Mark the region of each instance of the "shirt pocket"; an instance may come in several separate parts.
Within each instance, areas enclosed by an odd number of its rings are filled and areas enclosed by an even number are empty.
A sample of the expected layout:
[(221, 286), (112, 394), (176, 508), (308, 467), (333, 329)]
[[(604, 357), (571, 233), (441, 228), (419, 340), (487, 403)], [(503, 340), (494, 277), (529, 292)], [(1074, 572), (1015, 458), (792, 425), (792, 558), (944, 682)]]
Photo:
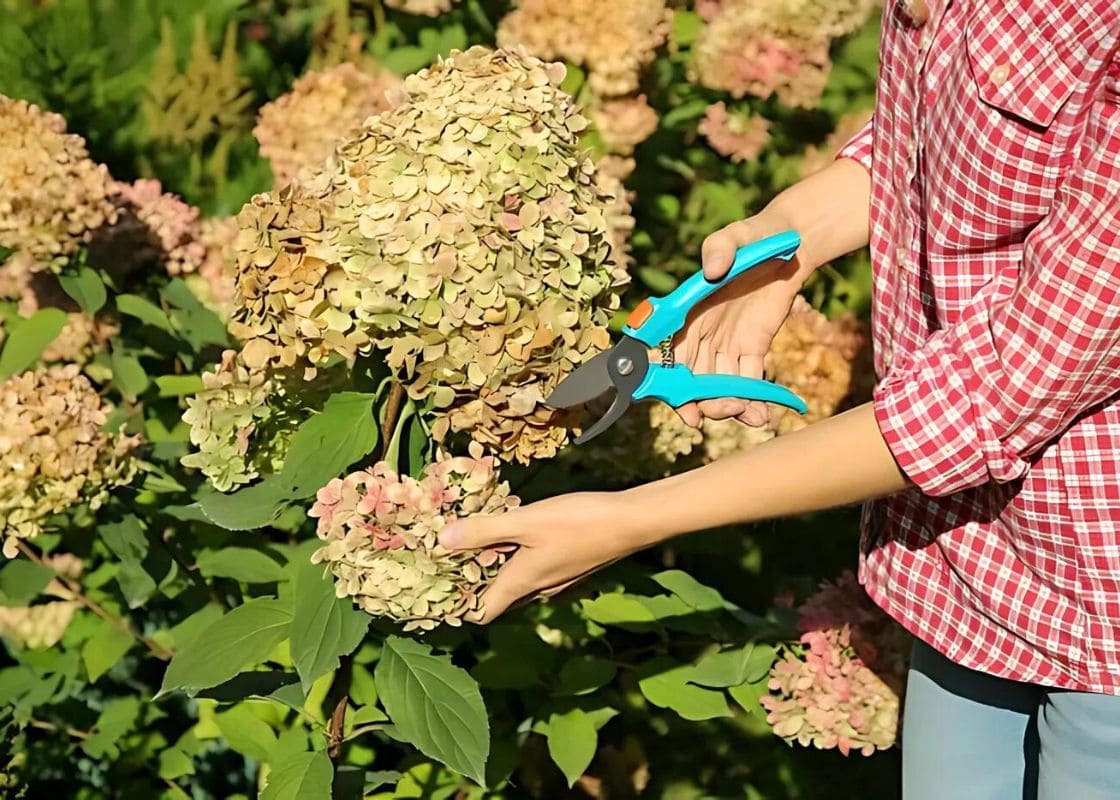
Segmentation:
[(932, 242), (946, 252), (968, 253), (1017, 244), (1049, 211), (1064, 171), (1071, 165), (1083, 125), (1090, 82), (1085, 72), (1090, 60), (1087, 45), (1078, 40), (1088, 34), (1041, 3), (1010, 0), (1006, 3), (983, 3), (964, 25), (964, 50), (957, 64), (958, 85), (939, 112), (938, 133), (926, 148), (931, 175), (952, 175), (953, 179), (929, 183)]

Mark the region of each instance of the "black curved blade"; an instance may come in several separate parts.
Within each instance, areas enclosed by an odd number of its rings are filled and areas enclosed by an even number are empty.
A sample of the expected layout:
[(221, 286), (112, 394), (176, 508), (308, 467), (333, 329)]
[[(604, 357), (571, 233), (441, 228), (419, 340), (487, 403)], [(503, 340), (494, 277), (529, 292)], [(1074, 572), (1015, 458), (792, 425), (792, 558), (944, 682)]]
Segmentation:
[(602, 395), (614, 387), (608, 372), (608, 365), (612, 352), (611, 348), (594, 356), (562, 381), (544, 401), (546, 405), (557, 409), (569, 408), (586, 403)]
[(576, 445), (582, 444), (598, 436), (617, 421), (625, 412), (631, 403), (631, 395), (625, 392), (618, 391), (611, 405), (601, 418), (574, 440)]

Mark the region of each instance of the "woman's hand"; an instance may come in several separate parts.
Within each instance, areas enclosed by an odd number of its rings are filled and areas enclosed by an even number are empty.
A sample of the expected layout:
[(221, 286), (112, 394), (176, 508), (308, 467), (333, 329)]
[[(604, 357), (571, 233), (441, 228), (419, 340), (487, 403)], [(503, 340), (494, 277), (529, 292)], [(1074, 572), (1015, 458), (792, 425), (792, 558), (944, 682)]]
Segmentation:
[(439, 542), (449, 549), (474, 549), (502, 543), (515, 543), (519, 548), (502, 567), (494, 581), (481, 595), (485, 613), (466, 616), (468, 621), (486, 624), (520, 600), (552, 596), (599, 569), (653, 543), (640, 538), (628, 523), (621, 494), (605, 492), (579, 492), (543, 500), (497, 515), (474, 516), (456, 521), (441, 532)]
[[(800, 249), (790, 261), (775, 260), (754, 268), (708, 298), (700, 304), (675, 342), (675, 359), (697, 373), (723, 373), (755, 378), (763, 377), (764, 359), (776, 333), (788, 315), (795, 298), (811, 271)], [(717, 280), (727, 273), (737, 249), (746, 244), (795, 227), (782, 211), (768, 209), (755, 216), (729, 225), (707, 237), (702, 248), (703, 271), (709, 280)], [(686, 404), (676, 409), (682, 420), (696, 428), (703, 418), (720, 419), (735, 417), (750, 425), (759, 426), (768, 422), (769, 410), (767, 404), (732, 398), (722, 398)]]

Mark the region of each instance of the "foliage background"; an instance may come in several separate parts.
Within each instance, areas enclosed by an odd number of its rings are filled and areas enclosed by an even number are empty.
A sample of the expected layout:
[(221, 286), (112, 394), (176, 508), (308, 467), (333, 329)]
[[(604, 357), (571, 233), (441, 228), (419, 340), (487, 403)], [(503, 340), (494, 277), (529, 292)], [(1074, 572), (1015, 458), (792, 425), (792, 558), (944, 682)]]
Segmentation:
[[(406, 663), (411, 644), (396, 625), (361, 615), (323, 591), (305, 567), (308, 547), (304, 509), (290, 509), (271, 528), (231, 533), (196, 511), (200, 479), (176, 463), (187, 448), (181, 417), (188, 380), (216, 361), (226, 334), (198, 335), (215, 321), (183, 297), (167, 274), (149, 270), (109, 288), (109, 307), (121, 324), (108, 352), (95, 358), (102, 392), (147, 440), (145, 456), (153, 466), (97, 512), (75, 507), (34, 542), (33, 554), (75, 553), (85, 562), (80, 575), (62, 579), (20, 557), (0, 566), (0, 590), (10, 608), (43, 602), (55, 579), (81, 604), (57, 645), (34, 649), (6, 636), (0, 680), (7, 792), (12, 796), (233, 798), (256, 797), (345, 797), (577, 797), (746, 798), (887, 797), (896, 795), (897, 750), (861, 757), (787, 745), (772, 733), (760, 710), (707, 714), (682, 700), (661, 708), (644, 678), (655, 659), (695, 660), (709, 641), (776, 643), (793, 638), (790, 612), (774, 598), (802, 598), (856, 562), (857, 511), (852, 509), (688, 536), (610, 568), (553, 602), (520, 608), (488, 628), (439, 629), (422, 640), (471, 687), (478, 682), (490, 721), (486, 790), (446, 766), (450, 742), (418, 748), (387, 699), (403, 690), (385, 652)], [(455, 49), (495, 42), (496, 26), (511, 8), (498, 0), (467, 0), (435, 16), (409, 14), (374, 0), (196, 0), (2, 0), (0, 10), (0, 93), (58, 112), (118, 181), (153, 178), (210, 217), (228, 217), (274, 180), (252, 134), (257, 109), (286, 92), (304, 71), (345, 59), (352, 42), (384, 68), (407, 75)], [(751, 213), (801, 176), (804, 159), (835, 145), (829, 134), (873, 105), (878, 17), (831, 45), (832, 68), (820, 101), (808, 109), (706, 89), (689, 78), (690, 47), (703, 23), (691, 3), (671, 3), (673, 34), (642, 75), (641, 89), (657, 113), (657, 129), (632, 154), (633, 283), (624, 306), (667, 290), (699, 264), (699, 246), (707, 233)], [(205, 626), (241, 607), (276, 620), (277, 633), (226, 649), (194, 643), (198, 671), (231, 657), (253, 680), (188, 695), (161, 692), (170, 651), (182, 652)], [(655, 596), (667, 570), (680, 570), (746, 611), (730, 622), (709, 609), (672, 619), (628, 620), (622, 593)], [(737, 163), (714, 152), (697, 130), (710, 104), (721, 101), (771, 120), (770, 137), (760, 153)], [(865, 254), (856, 254), (821, 271), (804, 294), (825, 315), (868, 312), (869, 270)], [(524, 501), (603, 482), (568, 459), (504, 469), (503, 476)], [(327, 733), (340, 696), (350, 698), (343, 741), (334, 749)], [(174, 97), (172, 77), (193, 62), (199, 69), (194, 86)], [(583, 70), (569, 64), (568, 88), (588, 102)], [(119, 297), (145, 297), (158, 315), (130, 313)], [(295, 640), (322, 628), (332, 640), (318, 650)], [(602, 154), (603, 138), (592, 130), (586, 144)], [(305, 633), (285, 627), (295, 615)], [(325, 616), (308, 621), (309, 604)], [(312, 671), (300, 657), (323, 662)]]

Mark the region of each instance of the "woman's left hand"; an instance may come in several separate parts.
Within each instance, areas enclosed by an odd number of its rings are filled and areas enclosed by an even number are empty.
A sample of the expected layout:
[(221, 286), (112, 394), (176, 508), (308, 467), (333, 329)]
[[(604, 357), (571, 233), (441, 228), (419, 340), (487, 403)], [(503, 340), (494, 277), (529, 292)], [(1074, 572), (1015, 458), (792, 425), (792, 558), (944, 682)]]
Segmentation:
[(517, 544), (518, 548), (500, 570), (496, 578), (482, 593), (483, 612), (466, 615), (465, 620), (482, 624), (489, 623), (519, 600), (552, 596), (601, 568), (651, 544), (642, 540), (626, 516), (622, 494), (606, 492), (578, 492), (547, 499), (496, 515), (476, 516), (457, 520), (440, 533), (440, 543), (452, 550), (473, 549), (504, 543)]

